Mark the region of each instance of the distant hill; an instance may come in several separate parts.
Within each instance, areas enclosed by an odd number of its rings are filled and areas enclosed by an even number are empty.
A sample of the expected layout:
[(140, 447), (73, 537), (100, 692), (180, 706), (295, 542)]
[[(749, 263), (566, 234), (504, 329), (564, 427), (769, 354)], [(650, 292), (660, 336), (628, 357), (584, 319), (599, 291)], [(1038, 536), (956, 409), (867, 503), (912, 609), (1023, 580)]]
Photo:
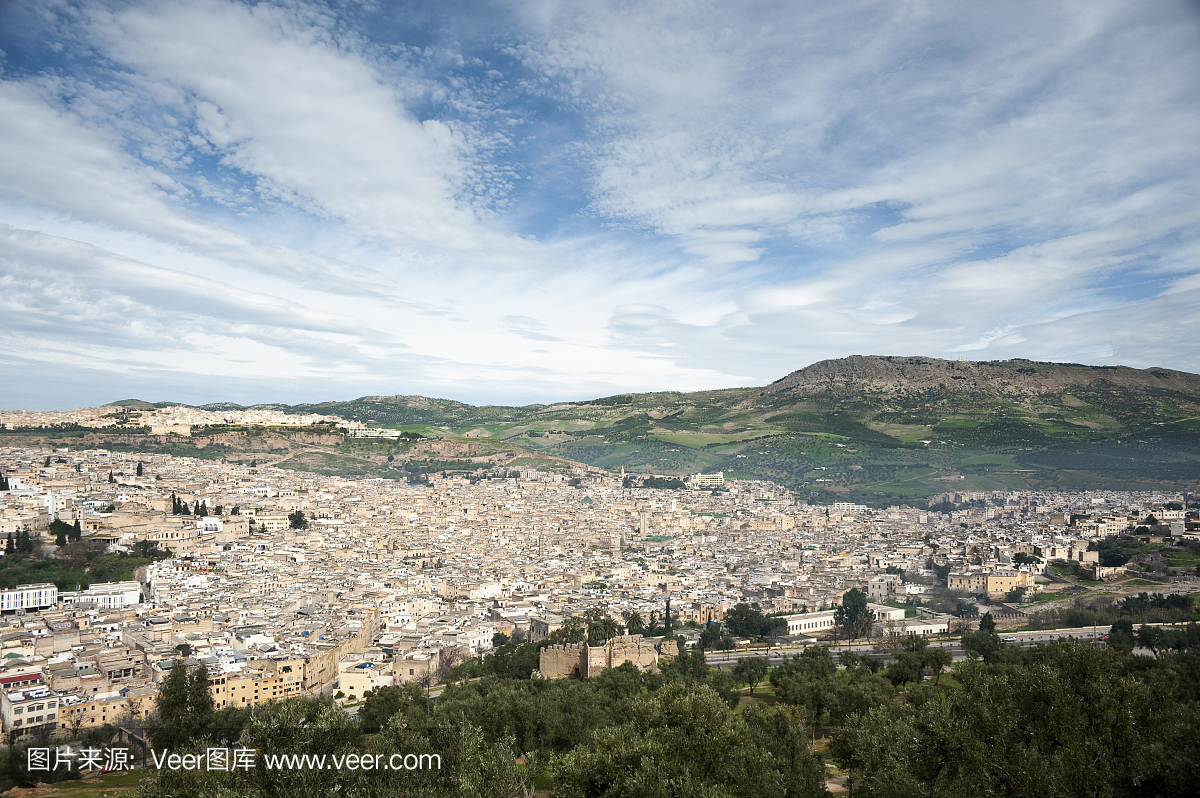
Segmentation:
[(129, 410), (148, 410), (173, 406), (179, 403), (165, 402), (152, 403), (136, 399), (127, 399), (107, 403), (103, 407), (123, 407)]
[(776, 380), (764, 390), (768, 393), (791, 391), (799, 394), (836, 393), (906, 393), (940, 390), (991, 396), (1036, 396), (1061, 393), (1074, 388), (1089, 390), (1143, 390), (1177, 392), (1195, 399), (1200, 397), (1200, 375), (1158, 368), (1140, 370), (1122, 366), (1092, 366), (1029, 361), (1021, 359), (987, 362), (953, 361), (921, 357), (852, 356), (845, 358), (821, 361)]
[[(614, 470), (670, 475), (715, 471), (774, 480), (818, 497), (843, 497), (875, 502), (918, 501), (942, 493), (1032, 487), (1140, 489), (1200, 489), (1200, 375), (1158, 368), (1100, 367), (1021, 360), (977, 362), (918, 357), (856, 356), (818, 362), (762, 387), (692, 392), (632, 393), (554, 405), (480, 406), (421, 396), (381, 396), (299, 405), (257, 405), (287, 412), (333, 414), (374, 426), (398, 427), (431, 438), (456, 438), (482, 428), (490, 434), (488, 451), (507, 451), (513, 463), (582, 462)], [(356, 454), (346, 473), (383, 473), (422, 447), (411, 443), (346, 443), (340, 450), (298, 459), (295, 464), (323, 462), (328, 473), (337, 473), (352, 449)], [(209, 404), (204, 409), (241, 409), (234, 404)], [(189, 443), (171, 444), (178, 454)]]
[(949, 490), (1020, 488), (1035, 486), (1139, 488), (1194, 487), (1200, 479), (1200, 375), (1158, 368), (1101, 367), (1022, 360), (977, 362), (918, 357), (858, 356), (814, 363), (764, 387), (695, 392), (631, 393), (578, 402), (517, 407), (481, 406), (417, 396), (378, 397), (289, 407), (294, 412), (333, 413), (372, 424), (410, 427), (431, 435), (453, 435), (484, 425), (499, 441), (612, 469), (679, 475), (704, 470), (767, 478), (823, 496), (854, 496), (862, 499), (919, 498)]

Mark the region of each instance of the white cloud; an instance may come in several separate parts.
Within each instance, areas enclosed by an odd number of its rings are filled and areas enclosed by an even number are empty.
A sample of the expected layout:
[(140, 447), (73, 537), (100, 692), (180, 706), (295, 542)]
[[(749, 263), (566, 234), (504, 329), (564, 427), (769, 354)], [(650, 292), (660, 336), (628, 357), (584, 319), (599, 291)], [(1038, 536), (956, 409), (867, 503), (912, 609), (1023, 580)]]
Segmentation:
[(406, 97), (351, 40), (313, 23), (312, 15), (266, 4), (250, 7), (227, 0), (202, 0), (134, 6), (113, 15), (96, 14), (96, 39), (112, 58), (181, 92), (197, 130), (220, 156), (222, 163), (254, 177), (258, 194), (346, 222), (364, 236), (389, 238), (402, 245), (416, 245), (445, 253), (475, 255), (489, 250), (491, 264), (516, 263), (536, 253), (518, 237), (488, 228), (467, 189), (471, 176), (471, 150), (461, 131), (438, 119), (417, 119), (405, 106)]
[(1183, 6), (1122, 4), (814, 3), (528, 3), (507, 17), (462, 26), (466, 40), (414, 44), (403, 14), (355, 17), (318, 3), (173, 2), (43, 8), (70, 58), (6, 68), (0, 79), (0, 271), (6, 374), (40, 373), (49, 386), (64, 369), (113, 386), (179, 385), (189, 396), (298, 399), (414, 391), (475, 400), (535, 401), (624, 391), (763, 383), (816, 359), (859, 353), (1048, 357), (1200, 368), (1186, 319), (1199, 316), (1200, 34)]

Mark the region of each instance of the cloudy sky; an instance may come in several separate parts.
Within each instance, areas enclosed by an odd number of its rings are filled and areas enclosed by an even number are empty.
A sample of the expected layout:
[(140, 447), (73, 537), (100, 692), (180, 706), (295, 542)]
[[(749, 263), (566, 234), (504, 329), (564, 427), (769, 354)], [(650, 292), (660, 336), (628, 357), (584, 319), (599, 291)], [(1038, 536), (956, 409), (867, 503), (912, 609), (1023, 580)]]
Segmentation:
[(1163, 0), (1055, 2), (548, 2), (307, 2), (6, 0), (0, 7), (0, 407), (67, 408), (134, 396), (151, 400), (297, 402), (405, 392), (503, 404), (575, 399), (626, 391), (760, 385), (817, 360), (854, 354), (911, 354), (987, 360), (1013, 357), (1200, 370), (1200, 3)]

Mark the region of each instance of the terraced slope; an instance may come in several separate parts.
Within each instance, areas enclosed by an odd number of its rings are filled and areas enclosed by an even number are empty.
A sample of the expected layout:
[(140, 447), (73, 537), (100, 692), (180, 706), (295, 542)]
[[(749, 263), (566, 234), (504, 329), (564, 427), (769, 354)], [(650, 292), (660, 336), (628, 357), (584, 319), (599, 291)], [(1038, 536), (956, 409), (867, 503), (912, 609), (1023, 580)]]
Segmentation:
[(422, 397), (366, 397), (355, 401), (296, 406), (294, 411), (331, 413), (436, 435), (456, 435), (475, 428), (515, 445), (614, 469), (669, 474), (717, 470), (772, 479), (819, 494), (917, 498), (952, 489), (1018, 487), (1035, 485), (1136, 487), (1187, 486), (1200, 479), (1200, 376), (1179, 371), (1032, 362), (1020, 360), (981, 363), (918, 357), (866, 356), (823, 361), (787, 375), (769, 386), (688, 393), (668, 392), (618, 395), (584, 402), (518, 407), (478, 407)]
[[(1195, 488), (1200, 485), (1200, 375), (1155, 368), (1097, 367), (1018, 360), (991, 362), (950, 361), (921, 357), (856, 356), (816, 363), (763, 387), (693, 392), (630, 393), (579, 402), (514, 407), (481, 406), (419, 396), (371, 396), (348, 401), (269, 406), (286, 411), (334, 414), (373, 425), (398, 428), (432, 439), (473, 441), (460, 464), (469, 471), (486, 455), (495, 463), (565, 467), (572, 460), (615, 470), (673, 475), (717, 471), (772, 479), (814, 495), (874, 501), (915, 501), (950, 490), (1038, 487)], [(361, 474), (394, 474), (412, 460), (453, 468), (453, 458), (420, 439), (396, 443), (351, 441), (292, 459), (297, 467), (307, 463), (324, 472)], [(171, 441), (173, 451), (193, 444)]]

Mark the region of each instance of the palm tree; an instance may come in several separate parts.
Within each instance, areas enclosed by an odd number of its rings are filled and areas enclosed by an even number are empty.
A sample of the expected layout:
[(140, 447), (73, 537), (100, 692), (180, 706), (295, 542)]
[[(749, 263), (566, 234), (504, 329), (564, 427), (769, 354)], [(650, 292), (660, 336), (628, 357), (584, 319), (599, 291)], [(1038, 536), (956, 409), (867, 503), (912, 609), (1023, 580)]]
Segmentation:
[(583, 641), (587, 634), (587, 627), (585, 627), (582, 620), (574, 615), (562, 621), (561, 630), (563, 633), (564, 642), (574, 643)]
[(626, 625), (630, 634), (642, 634), (645, 630), (645, 622), (641, 612), (634, 610), (625, 614), (625, 619)]
[(600, 621), (599, 626), (605, 640), (611, 639), (619, 635), (624, 631), (620, 625), (611, 617), (607, 616)]

